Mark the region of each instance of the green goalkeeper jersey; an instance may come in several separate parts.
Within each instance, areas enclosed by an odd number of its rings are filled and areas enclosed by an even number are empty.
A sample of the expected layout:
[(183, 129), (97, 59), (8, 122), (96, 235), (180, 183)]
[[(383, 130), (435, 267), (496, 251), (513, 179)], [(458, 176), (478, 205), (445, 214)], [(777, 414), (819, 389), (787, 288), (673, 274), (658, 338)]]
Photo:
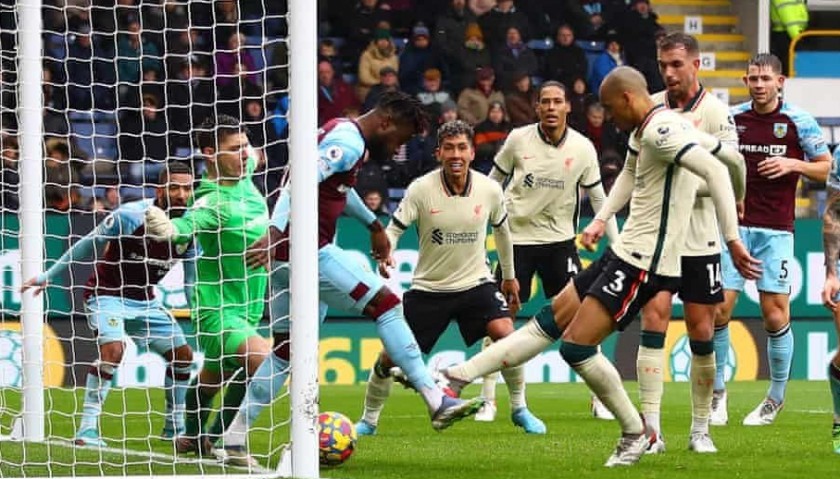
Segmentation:
[(185, 216), (172, 220), (177, 232), (175, 243), (186, 243), (195, 234), (202, 252), (197, 261), (197, 283), (195, 287), (195, 309), (193, 318), (202, 324), (202, 329), (210, 329), (216, 326), (221, 327), (226, 318), (244, 320), (253, 325), (258, 324), (263, 315), (265, 295), (267, 284), (267, 272), (264, 267), (250, 268), (246, 265), (245, 252), (247, 247), (266, 234), (269, 219), (266, 201), (251, 179), (256, 163), (255, 155), (249, 155), (246, 173), (240, 181), (233, 185), (223, 186), (215, 180), (203, 178), (195, 192), (192, 205)]

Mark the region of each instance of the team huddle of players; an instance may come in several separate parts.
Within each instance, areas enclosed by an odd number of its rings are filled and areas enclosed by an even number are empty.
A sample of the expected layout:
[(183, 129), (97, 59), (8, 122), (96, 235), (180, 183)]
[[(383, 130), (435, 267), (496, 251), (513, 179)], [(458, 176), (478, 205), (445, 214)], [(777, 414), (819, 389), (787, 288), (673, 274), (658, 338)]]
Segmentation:
[[(699, 46), (689, 34), (670, 34), (659, 45), (659, 64), (667, 90), (650, 97), (643, 75), (628, 67), (615, 68), (600, 87), (600, 100), (619, 128), (632, 132), (625, 165), (607, 197), (601, 182), (597, 153), (591, 142), (565, 124), (569, 108), (564, 85), (549, 80), (538, 87), (538, 123), (513, 130), (498, 154), (489, 177), (473, 171), (473, 130), (459, 120), (439, 126), (436, 155), (442, 167), (413, 181), (386, 229), (355, 193), (356, 174), (367, 156), (389, 154), (426, 126), (421, 104), (402, 93), (386, 94), (374, 110), (354, 120), (338, 119), (324, 125), (318, 135), (320, 320), (331, 306), (374, 319), (384, 348), (370, 374), (358, 434), (373, 435), (394, 379), (411, 385), (425, 402), (435, 430), (476, 413), (495, 415), (493, 398), (459, 399), (463, 386), (500, 370), (510, 392), (511, 421), (529, 434), (546, 434), (546, 425), (526, 407), (523, 364), (560, 339), (560, 354), (591, 388), (596, 416), (617, 418), (622, 435), (606, 466), (633, 465), (645, 454), (666, 451), (659, 420), (664, 368), (663, 348), (674, 293), (682, 299), (691, 353), (692, 419), (688, 447), (699, 453), (717, 452), (708, 426), (728, 423), (724, 372), (729, 346), (727, 323), (745, 280), (756, 280), (768, 342), (771, 385), (766, 396), (743, 421), (745, 425), (770, 425), (782, 408), (793, 354), (789, 304), (795, 194), (800, 176), (829, 183), (830, 192), (825, 222), (827, 278), (823, 299), (839, 319), (837, 262), (840, 258), (840, 163), (831, 168), (830, 154), (814, 118), (781, 99), (782, 67), (777, 57), (763, 53), (749, 61), (744, 79), (752, 100), (731, 110), (698, 83)], [(97, 260), (86, 296), (90, 327), (97, 332), (100, 355), (88, 373), (82, 418), (75, 440), (79, 446), (104, 445), (97, 423), (127, 335), (167, 359), (165, 438), (173, 438), (180, 453), (213, 453), (231, 464), (256, 465), (247, 448), (248, 429), (281, 389), (289, 372), (289, 187), (284, 187), (272, 216), (250, 177), (262, 161), (236, 120), (221, 115), (204, 123), (195, 136), (208, 168), (194, 194), (192, 169), (174, 162), (161, 175), (156, 199), (124, 204), (45, 272), (23, 284), (37, 292), (75, 261)], [(151, 289), (179, 259), (184, 261), (193, 322), (205, 361), (199, 375), (190, 383), (192, 352), (178, 326)], [(614, 329), (622, 330), (641, 312), (641, 341), (637, 361), (641, 416), (628, 396), (615, 367), (597, 348)], [(432, 377), (423, 362), (452, 319), (468, 345), (488, 336), (483, 352)], [(417, 224), (420, 253), (410, 288), (401, 299), (382, 282), (394, 262), (390, 252), (410, 224)], [(360, 267), (353, 257), (333, 243), (339, 215), (348, 214), (368, 226), (379, 275)], [(611, 244), (598, 260), (582, 271), (575, 244), (581, 189), (586, 190), (597, 215), (582, 233), (582, 244), (592, 248), (606, 234)], [(523, 327), (514, 330), (513, 320), (537, 273), (549, 302)], [(834, 450), (840, 450), (840, 358), (829, 367), (835, 412)], [(499, 263), (494, 274), (486, 264), (485, 242), (488, 225), (493, 228)], [(256, 333), (269, 288), (272, 342)], [(222, 410), (208, 426), (209, 405), (224, 383), (228, 385)], [(629, 204), (629, 214), (619, 234), (614, 216)]]

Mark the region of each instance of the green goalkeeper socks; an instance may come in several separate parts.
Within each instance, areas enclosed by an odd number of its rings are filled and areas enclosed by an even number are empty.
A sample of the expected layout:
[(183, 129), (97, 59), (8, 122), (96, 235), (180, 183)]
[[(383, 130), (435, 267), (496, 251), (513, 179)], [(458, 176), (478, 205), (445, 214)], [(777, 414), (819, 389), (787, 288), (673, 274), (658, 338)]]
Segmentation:
[(210, 413), (210, 408), (214, 395), (205, 393), (198, 383), (198, 379), (194, 378), (190, 384), (187, 392), (186, 403), (185, 425), (187, 437), (198, 438), (203, 431)]
[(231, 425), (235, 416), (239, 409), (246, 392), (246, 374), (244, 369), (238, 372), (229, 382), (224, 394), (221, 411), (216, 416), (208, 431), (208, 434), (213, 442)]

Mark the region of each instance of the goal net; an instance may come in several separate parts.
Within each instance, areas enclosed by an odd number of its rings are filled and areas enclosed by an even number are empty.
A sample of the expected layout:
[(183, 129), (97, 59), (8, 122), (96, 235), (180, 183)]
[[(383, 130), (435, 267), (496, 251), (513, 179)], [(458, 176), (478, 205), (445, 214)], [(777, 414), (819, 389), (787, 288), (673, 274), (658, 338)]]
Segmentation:
[[(0, 234), (0, 477), (215, 475), (260, 474), (317, 477), (317, 450), (313, 440), (317, 413), (317, 385), (311, 368), (296, 379), (310, 382), (309, 397), (293, 398), (285, 386), (250, 428), (246, 448), (255, 462), (248, 468), (220, 461), (214, 453), (198, 446), (215, 441), (230, 423), (262, 356), (247, 337), (262, 336), (270, 352), (271, 296), (287, 293), (271, 287), (266, 270), (247, 266), (244, 248), (262, 234), (290, 155), (290, 45), (293, 31), (286, 1), (253, 0), (20, 0), (0, 5), (0, 144), (2, 151)], [(198, 234), (158, 241), (150, 238), (148, 211), (159, 206), (168, 218), (193, 229)], [(207, 120), (223, 125), (225, 117), (246, 128), (250, 146), (243, 155), (226, 149), (231, 139)], [(314, 14), (306, 10), (295, 19), (312, 25), (298, 44), (315, 43)], [(307, 321), (316, 328), (304, 337), (317, 359), (317, 320)], [(207, 223), (198, 219), (206, 198), (217, 198)], [(304, 61), (298, 77), (314, 76), (314, 46), (311, 63)], [(308, 450), (296, 457), (292, 430), (304, 431), (298, 442)], [(300, 128), (315, 130), (315, 120), (298, 116)], [(262, 205), (246, 204), (249, 196), (262, 198)], [(297, 308), (313, 305), (310, 295)]]

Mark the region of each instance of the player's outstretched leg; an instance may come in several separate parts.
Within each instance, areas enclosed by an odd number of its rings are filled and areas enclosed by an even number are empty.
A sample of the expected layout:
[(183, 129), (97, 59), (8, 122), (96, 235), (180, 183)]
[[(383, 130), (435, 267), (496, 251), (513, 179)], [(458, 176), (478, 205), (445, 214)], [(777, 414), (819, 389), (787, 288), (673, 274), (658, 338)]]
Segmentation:
[[(481, 396), (485, 399), (485, 403), (475, 416), (475, 420), (481, 422), (491, 422), (495, 420), (497, 410), (496, 399), (496, 386), (499, 376), (499, 372), (493, 372), (484, 376), (483, 377), (482, 389)], [(482, 351), (488, 348), (493, 342), (491, 338), (485, 337), (482, 341)]]
[(165, 379), (166, 413), (164, 426), (160, 437), (165, 440), (172, 440), (185, 433), (185, 416), (187, 390), (189, 386), (190, 375), (193, 357), (191, 348), (187, 344), (165, 351), (162, 355), (168, 362)]
[(245, 398), (227, 430), (221, 436), (217, 443), (226, 449), (239, 450), (245, 448), (249, 430), (258, 417), (262, 410), (269, 406), (284, 384), (289, 373), (289, 338), (288, 333), (274, 333), (274, 349), (258, 367), (246, 389)]
[(359, 436), (375, 435), (378, 424), (378, 421), (386, 400), (388, 399), (394, 380), (387, 370), (383, 365), (382, 356), (380, 357), (371, 369), (366, 388), (364, 410), (362, 418), (356, 424), (356, 431)]
[[(506, 367), (511, 367), (521, 365), (537, 355), (559, 339), (562, 333), (556, 325), (551, 305), (545, 305), (536, 316), (523, 326), (507, 336), (495, 342), (488, 348), (463, 363), (441, 370), (441, 375), (447, 385), (455, 394), (459, 394), (462, 388), (476, 379), (492, 372), (501, 370)], [(572, 287), (575, 302), (578, 296)]]
[(439, 430), (446, 429), (456, 422), (477, 412), (484, 402), (483, 398), (475, 398), (468, 401), (464, 401), (446, 396), (430, 375), (422, 358), (419, 347), (404, 318), (399, 298), (384, 287), (379, 289), (364, 309), (365, 314), (375, 320), (378, 333), (388, 355), (394, 363), (401, 369), (424, 400), (431, 416), (433, 428)]
[(666, 447), (660, 424), (661, 400), (664, 388), (664, 354), (665, 332), (642, 330), (641, 335), (641, 342), (637, 355), (637, 373), (641, 413), (645, 422), (650, 443), (646, 453), (651, 454), (665, 453)]

